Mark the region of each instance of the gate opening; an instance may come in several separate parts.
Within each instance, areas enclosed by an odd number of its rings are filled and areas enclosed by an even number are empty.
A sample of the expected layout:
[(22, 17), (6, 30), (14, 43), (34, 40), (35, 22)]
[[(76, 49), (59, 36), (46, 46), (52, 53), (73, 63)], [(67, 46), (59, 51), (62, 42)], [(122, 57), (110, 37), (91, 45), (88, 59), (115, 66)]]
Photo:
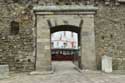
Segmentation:
[(71, 61), (75, 64), (80, 67), (80, 53), (79, 55), (80, 49), (79, 50), (80, 46), (80, 28), (75, 26), (67, 25), (60, 25), (62, 26), (51, 27), (50, 31), (51, 29), (51, 60), (54, 61)]
[(79, 59), (76, 57), (75, 59), (75, 56), (78, 56), (78, 50), (79, 52), (78, 47), (78, 34), (74, 32), (68, 31), (58, 31), (60, 32), (56, 32), (52, 34), (51, 35), (51, 50), (52, 60), (57, 61), (71, 61)]

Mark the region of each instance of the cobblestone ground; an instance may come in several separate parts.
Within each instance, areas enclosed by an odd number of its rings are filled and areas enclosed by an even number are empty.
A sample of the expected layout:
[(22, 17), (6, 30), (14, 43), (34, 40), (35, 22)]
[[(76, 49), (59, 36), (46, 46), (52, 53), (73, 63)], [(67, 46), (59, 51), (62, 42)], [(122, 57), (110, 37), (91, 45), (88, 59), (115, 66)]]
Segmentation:
[(0, 79), (0, 83), (125, 83), (125, 75), (113, 74), (108, 74), (100, 72), (90, 71), (82, 71), (82, 73), (76, 70), (75, 65), (72, 64), (72, 62), (53, 62), (53, 66), (55, 67), (55, 71), (54, 74), (44, 75), (30, 75), (25, 73), (15, 74), (11, 74), (11, 77), (7, 79), (1, 80)]

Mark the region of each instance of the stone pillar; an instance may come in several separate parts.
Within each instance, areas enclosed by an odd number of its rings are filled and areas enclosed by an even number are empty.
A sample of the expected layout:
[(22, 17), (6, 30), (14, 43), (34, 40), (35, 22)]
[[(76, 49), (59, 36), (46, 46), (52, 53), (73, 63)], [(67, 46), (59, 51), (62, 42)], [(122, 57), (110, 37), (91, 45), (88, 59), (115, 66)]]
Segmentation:
[(51, 59), (50, 44), (50, 29), (48, 25), (46, 20), (44, 20), (43, 16), (39, 15), (37, 17), (37, 49), (36, 64), (36, 71), (47, 71), (51, 70)]
[(83, 69), (93, 69), (91, 70), (96, 69), (96, 62), (95, 47), (95, 40), (94, 25), (94, 15), (86, 15), (84, 16), (83, 17), (84, 23), (82, 27), (81, 28), (81, 42), (80, 40), (81, 44), (81, 65)]

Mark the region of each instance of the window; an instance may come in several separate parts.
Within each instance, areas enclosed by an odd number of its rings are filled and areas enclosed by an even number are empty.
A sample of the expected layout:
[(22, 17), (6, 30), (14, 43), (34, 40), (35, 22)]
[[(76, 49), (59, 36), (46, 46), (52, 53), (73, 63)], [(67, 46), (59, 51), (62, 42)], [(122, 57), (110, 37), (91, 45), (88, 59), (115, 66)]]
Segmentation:
[(54, 42), (51, 42), (51, 46), (53, 49), (54, 45)]
[(13, 35), (17, 35), (19, 32), (19, 23), (15, 21), (12, 21), (11, 24), (11, 34)]

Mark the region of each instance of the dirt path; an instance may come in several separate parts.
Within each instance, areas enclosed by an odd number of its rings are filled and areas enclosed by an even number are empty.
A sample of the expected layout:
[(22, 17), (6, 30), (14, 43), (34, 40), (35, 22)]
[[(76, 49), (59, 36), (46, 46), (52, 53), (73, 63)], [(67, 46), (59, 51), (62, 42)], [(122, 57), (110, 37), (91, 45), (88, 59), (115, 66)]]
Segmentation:
[(0, 83), (124, 83), (125, 81), (125, 75), (119, 75), (107, 74), (101, 73), (91, 72), (89, 71), (81, 73), (79, 72), (75, 69), (75, 65), (71, 62), (53, 62), (53, 66), (55, 67), (55, 71), (54, 74), (44, 75), (29, 75), (25, 73), (17, 74), (12, 74), (10, 78), (2, 80), (0, 80)]

